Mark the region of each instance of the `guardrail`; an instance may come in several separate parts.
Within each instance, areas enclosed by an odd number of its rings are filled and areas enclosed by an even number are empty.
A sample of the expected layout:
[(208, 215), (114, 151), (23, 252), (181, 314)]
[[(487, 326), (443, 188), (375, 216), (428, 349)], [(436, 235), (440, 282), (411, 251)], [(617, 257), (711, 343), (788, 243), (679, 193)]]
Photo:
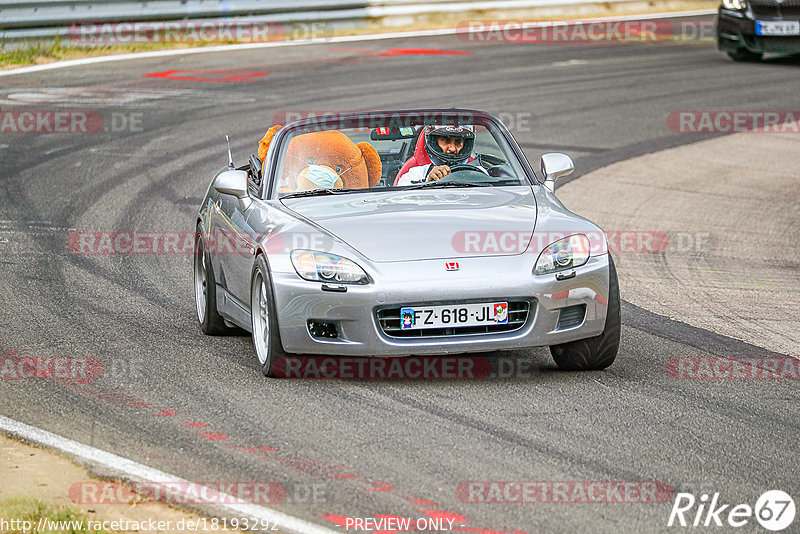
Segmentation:
[(198, 22), (225, 19), (240, 19), (245, 22), (257, 18), (276, 23), (288, 23), (317, 20), (345, 20), (352, 21), (366, 18), (368, 1), (328, 0), (235, 0), (231, 1), (209, 0), (104, 0), (100, 1), (78, 0), (0, 0), (0, 40), (11, 47), (24, 41), (45, 41), (68, 35), (70, 27), (85, 23), (105, 23), (139, 21), (183, 21), (194, 20)]
[(79, 22), (174, 20), (225, 17), (238, 17), (258, 15), (290, 15), (316, 11), (333, 15), (337, 12), (356, 9), (364, 9), (370, 5), (368, 1), (326, 0), (237, 0), (224, 2), (219, 0), (101, 0), (0, 0), (0, 29), (41, 28), (55, 26), (67, 26)]
[[(568, 14), (570, 6), (595, 5), (601, 11), (613, 12), (617, 6), (625, 4), (640, 6), (636, 9), (653, 9), (653, 0), (436, 0), (428, 3), (417, 0), (114, 0), (0, 0), (0, 45), (11, 48), (25, 41), (51, 41), (58, 37), (67, 37), (63, 44), (70, 44), (69, 32), (79, 24), (143, 21), (185, 21), (206, 22), (235, 21), (243, 24), (267, 21), (276, 24), (323, 22), (330, 31), (348, 30), (375, 26), (376, 21), (395, 20), (389, 26), (396, 28), (427, 16), (428, 22), (439, 15), (452, 17), (456, 13), (514, 12), (535, 9), (545, 9), (551, 17), (560, 7)], [(658, 0), (659, 4), (670, 10), (669, 4), (686, 3), (698, 0)]]

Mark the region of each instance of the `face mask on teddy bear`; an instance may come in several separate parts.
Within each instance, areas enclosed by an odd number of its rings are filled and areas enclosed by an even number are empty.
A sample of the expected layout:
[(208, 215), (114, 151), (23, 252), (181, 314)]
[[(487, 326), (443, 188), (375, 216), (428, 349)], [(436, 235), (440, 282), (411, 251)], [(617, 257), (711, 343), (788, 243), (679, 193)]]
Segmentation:
[[(336, 165), (335, 169), (329, 165), (321, 165), (334, 171), (337, 175), (341, 177), (355, 167), (358, 162), (359, 161), (355, 161), (345, 168), (341, 165)], [(299, 161), (310, 166), (318, 166), (320, 165), (315, 165), (314, 158), (305, 159), (296, 155), (291, 155), (294, 159)]]
[(318, 189), (322, 189), (343, 188), (342, 178), (330, 167), (318, 165), (309, 165), (298, 174), (297, 180), (299, 190), (304, 191)]

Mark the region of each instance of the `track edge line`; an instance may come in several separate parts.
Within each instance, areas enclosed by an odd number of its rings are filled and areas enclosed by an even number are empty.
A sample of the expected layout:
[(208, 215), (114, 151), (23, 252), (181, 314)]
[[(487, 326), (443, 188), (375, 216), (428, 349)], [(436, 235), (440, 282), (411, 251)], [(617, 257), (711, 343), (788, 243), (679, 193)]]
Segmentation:
[[(102, 466), (113, 470), (129, 481), (146, 482), (157, 485), (167, 483), (186, 483), (186, 480), (134, 461), (72, 440), (4, 416), (0, 414), (0, 433), (12, 438), (16, 438), (28, 443), (65, 454), (83, 464), (87, 463)], [(338, 532), (276, 510), (253, 504), (213, 504), (214, 508), (237, 514), (240, 518), (243, 515), (264, 521), (290, 532), (304, 534), (338, 534)], [(202, 508), (198, 508), (203, 514)]]

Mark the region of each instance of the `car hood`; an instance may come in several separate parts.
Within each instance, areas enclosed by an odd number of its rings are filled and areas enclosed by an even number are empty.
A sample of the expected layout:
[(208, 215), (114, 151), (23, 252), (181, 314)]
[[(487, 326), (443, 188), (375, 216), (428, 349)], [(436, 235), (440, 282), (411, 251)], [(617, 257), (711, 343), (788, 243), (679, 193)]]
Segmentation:
[(282, 199), (284, 206), (341, 240), (372, 261), (382, 262), (482, 256), (512, 255), (524, 252), (531, 238), (536, 220), (536, 201), (529, 186), (458, 189), (411, 190), (346, 194), (288, 199)]

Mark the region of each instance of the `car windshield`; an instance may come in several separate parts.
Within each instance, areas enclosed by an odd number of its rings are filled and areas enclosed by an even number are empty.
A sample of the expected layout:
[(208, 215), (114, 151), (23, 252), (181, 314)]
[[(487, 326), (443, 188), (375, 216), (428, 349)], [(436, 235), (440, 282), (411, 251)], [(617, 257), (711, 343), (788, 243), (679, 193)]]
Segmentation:
[[(515, 186), (530, 184), (522, 165), (500, 130), (487, 116), (463, 114), (455, 115), (379, 115), (345, 119), (325, 120), (292, 128), (283, 139), (278, 153), (275, 177), (271, 183), (270, 198), (284, 198), (288, 196), (307, 196), (424, 188)], [(437, 132), (457, 132), (446, 139), (457, 148), (443, 148), (452, 156), (445, 175), (435, 179), (427, 177), (435, 167), (425, 146), (426, 133), (438, 128)]]

